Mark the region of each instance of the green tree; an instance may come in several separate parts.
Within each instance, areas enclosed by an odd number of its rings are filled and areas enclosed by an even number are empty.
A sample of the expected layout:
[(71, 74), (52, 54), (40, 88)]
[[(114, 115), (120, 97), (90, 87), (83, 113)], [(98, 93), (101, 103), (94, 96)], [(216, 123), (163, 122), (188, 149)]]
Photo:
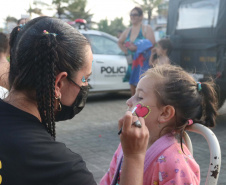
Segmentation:
[(89, 13), (89, 9), (87, 12), (85, 9), (87, 4), (87, 0), (69, 0), (69, 3), (67, 8), (66, 9), (67, 14), (66, 12), (65, 14), (69, 19), (74, 20), (78, 18), (81, 18), (87, 20), (89, 23), (89, 21), (93, 15)]
[(110, 30), (107, 18), (101, 20), (100, 21), (97, 25), (98, 25), (98, 30), (101, 31), (108, 33), (110, 32)]
[(50, 5), (40, 0), (34, 0), (33, 4), (31, 5), (30, 3), (29, 8), (27, 11), (27, 14), (28, 12), (31, 18), (32, 13), (39, 14), (37, 15), (42, 15), (42, 9), (43, 7), (47, 7), (48, 10), (50, 8), (48, 8)]
[(6, 20), (7, 24), (9, 22), (13, 22), (17, 23), (17, 19), (15, 17), (7, 16), (5, 20)]
[(148, 24), (150, 24), (152, 16), (153, 11), (155, 8), (159, 8), (157, 7), (164, 1), (162, 0), (141, 0), (144, 2), (141, 4), (136, 1), (134, 1), (135, 3), (141, 7), (144, 13), (147, 13), (148, 17)]
[(27, 9), (27, 13), (29, 13), (30, 18), (33, 12), (34, 13), (39, 15), (43, 14), (42, 13), (41, 9), (36, 7), (37, 8), (32, 8), (30, 4), (28, 11)]
[(158, 6), (158, 14), (163, 16), (166, 17), (168, 16), (168, 12), (169, 2), (165, 2), (161, 4)]
[(54, 6), (55, 4), (55, 8), (58, 15), (58, 18), (61, 18), (61, 14), (62, 16), (64, 14), (68, 4), (69, 0), (53, 0), (52, 3)]
[(120, 18), (116, 17), (113, 21), (109, 22), (111, 23), (109, 24), (107, 19), (101, 20), (98, 24), (98, 30), (108, 33), (112, 35), (117, 36), (118, 31), (121, 30), (123, 31), (126, 27), (123, 23), (123, 19), (122, 17)]
[(120, 30), (124, 31), (126, 27), (123, 23), (123, 18), (122, 17), (120, 18), (116, 17), (118, 18), (115, 18), (112, 22), (111, 20), (110, 29), (110, 34), (115, 35), (113, 36), (117, 36), (118, 31)]

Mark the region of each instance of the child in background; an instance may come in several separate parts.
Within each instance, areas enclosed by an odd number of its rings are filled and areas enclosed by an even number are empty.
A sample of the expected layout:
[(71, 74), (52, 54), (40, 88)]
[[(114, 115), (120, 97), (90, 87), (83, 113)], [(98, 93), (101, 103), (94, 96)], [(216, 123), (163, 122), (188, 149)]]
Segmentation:
[[(209, 127), (214, 127), (215, 125), (217, 101), (216, 93), (213, 86), (214, 84), (210, 82), (198, 83), (186, 72), (180, 67), (169, 65), (162, 65), (150, 69), (144, 73), (138, 84), (135, 95), (130, 98), (126, 103), (131, 111), (136, 106), (136, 108), (134, 116), (143, 117), (146, 125), (149, 131), (150, 136), (145, 158), (143, 184), (146, 185), (183, 185), (196, 185), (200, 184), (200, 169), (198, 165), (190, 152), (184, 144), (182, 144), (182, 136), (187, 127), (188, 127), (194, 123), (199, 123)], [(109, 170), (101, 180), (100, 185), (120, 184), (120, 176), (123, 163), (123, 152), (120, 143), (115, 153), (111, 162)], [(122, 129), (122, 135), (125, 134)]]
[(10, 65), (7, 59), (9, 44), (9, 40), (6, 34), (0, 32), (0, 98), (6, 97), (8, 92), (9, 86), (8, 80), (9, 70)]
[(155, 46), (152, 50), (151, 56), (149, 60), (149, 65), (155, 67), (157, 65), (170, 64), (170, 62), (169, 57), (171, 52), (173, 48), (172, 44), (170, 40), (171, 39), (162, 39), (158, 41)]

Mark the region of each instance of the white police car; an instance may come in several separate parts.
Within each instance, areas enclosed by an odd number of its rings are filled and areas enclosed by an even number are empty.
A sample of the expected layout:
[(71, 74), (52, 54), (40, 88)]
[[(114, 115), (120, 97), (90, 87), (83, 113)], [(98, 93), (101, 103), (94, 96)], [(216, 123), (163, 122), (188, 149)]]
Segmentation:
[(117, 42), (117, 38), (110, 35), (106, 33), (100, 31), (92, 30), (79, 29), (80, 32), (90, 41), (92, 49), (93, 55), (93, 59), (92, 74), (89, 79), (90, 92), (107, 91), (116, 91), (129, 90), (129, 82), (123, 82), (123, 79), (126, 73), (127, 69), (127, 61), (125, 56), (118, 46)]

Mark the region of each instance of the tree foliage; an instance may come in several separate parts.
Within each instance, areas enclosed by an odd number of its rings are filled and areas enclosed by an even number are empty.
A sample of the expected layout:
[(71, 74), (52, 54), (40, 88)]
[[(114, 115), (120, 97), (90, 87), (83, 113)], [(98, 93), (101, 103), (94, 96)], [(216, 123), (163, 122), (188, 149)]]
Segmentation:
[(157, 9), (158, 7), (163, 1), (164, 0), (141, 0), (144, 2), (141, 4), (139, 3), (135, 0), (133, 1), (142, 8), (143, 12), (147, 14), (148, 18), (148, 24), (150, 24), (153, 12), (153, 11), (156, 7)]
[(121, 31), (125, 30), (126, 26), (123, 24), (123, 20), (122, 16), (121, 18), (116, 17), (118, 18), (116, 18), (112, 21), (109, 23), (111, 24), (109, 24), (107, 19), (100, 20), (100, 22), (98, 24), (98, 30), (108, 33), (112, 35), (117, 36), (118, 31), (123, 30)]
[(68, 14), (65, 14), (69, 19), (74, 20), (78, 18), (86, 19), (88, 21), (90, 20), (93, 14), (90, 14), (88, 10), (87, 12), (85, 9), (87, 4), (87, 0), (69, 0), (69, 3), (67, 9), (66, 7), (67, 13)]
[(17, 19), (15, 17), (7, 16), (5, 20), (7, 22), (13, 22), (17, 23)]
[(42, 15), (42, 7), (49, 7), (49, 4), (46, 3), (40, 0), (34, 0), (33, 4), (31, 5), (30, 3), (29, 8), (27, 11), (27, 14), (28, 12), (31, 18), (32, 13), (39, 14), (37, 15)]
[(36, 7), (37, 8), (32, 8), (30, 4), (28, 11), (27, 9), (27, 14), (28, 12), (31, 18), (31, 14), (34, 13), (40, 15), (42, 14), (42, 10), (41, 9)]
[(55, 8), (58, 15), (58, 18), (60, 18), (62, 17), (60, 16), (64, 14), (66, 9), (68, 5), (69, 0), (52, 0), (52, 4), (55, 5)]

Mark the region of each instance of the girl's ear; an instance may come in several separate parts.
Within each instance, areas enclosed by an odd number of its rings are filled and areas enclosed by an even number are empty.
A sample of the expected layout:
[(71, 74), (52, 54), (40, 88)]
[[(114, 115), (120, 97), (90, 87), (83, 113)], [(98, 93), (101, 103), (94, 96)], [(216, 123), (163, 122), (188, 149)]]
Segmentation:
[(165, 123), (171, 120), (175, 115), (175, 110), (173, 106), (169, 105), (165, 106), (162, 108), (162, 111), (158, 119), (159, 123)]

